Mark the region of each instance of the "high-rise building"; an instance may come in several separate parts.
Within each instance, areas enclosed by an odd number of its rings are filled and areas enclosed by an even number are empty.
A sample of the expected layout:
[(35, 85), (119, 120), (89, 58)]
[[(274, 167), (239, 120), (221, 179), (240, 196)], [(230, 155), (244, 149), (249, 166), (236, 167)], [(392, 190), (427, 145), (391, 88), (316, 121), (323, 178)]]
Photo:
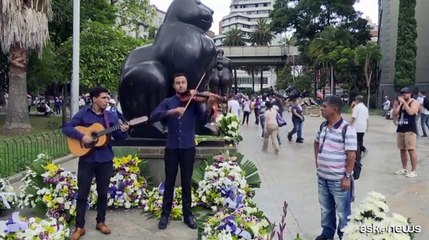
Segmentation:
[(233, 28), (237, 28), (246, 33), (250, 33), (256, 29), (256, 24), (259, 19), (266, 19), (269, 23), (271, 20), (269, 17), (270, 12), (273, 8), (275, 0), (231, 0), (230, 9), (229, 15), (223, 17), (219, 24), (219, 35), (215, 36), (214, 41), (217, 46), (222, 45), (222, 42), (225, 37), (225, 33), (229, 30)]
[[(223, 39), (225, 38), (225, 34), (232, 28), (237, 28), (246, 34), (245, 37), (256, 29), (257, 21), (264, 18), (268, 23), (272, 22), (269, 16), (275, 2), (275, 0), (231, 0), (230, 8), (230, 12), (226, 17), (225, 15), (219, 23), (219, 34), (213, 38), (215, 45), (221, 48)], [(246, 71), (238, 69), (237, 72), (237, 81), (239, 89), (248, 89), (252, 88), (252, 76)], [(263, 71), (263, 78), (262, 78), (264, 89), (275, 85), (277, 78), (273, 68), (267, 68), (267, 70)], [(260, 91), (260, 71), (255, 73), (255, 91)], [(271, 43), (271, 45), (277, 45), (280, 39), (280, 35), (276, 35), (275, 39)]]
[[(382, 57), (380, 65), (381, 69), (379, 96), (379, 102), (386, 94), (392, 97), (396, 95), (394, 88), (395, 66), (398, 24), (399, 8), (399, 0), (379, 0), (379, 5), (380, 31), (379, 42), (382, 52)], [(415, 86), (422, 90), (429, 90), (429, 29), (426, 24), (429, 20), (429, 15), (427, 12), (429, 9), (429, 0), (418, 0), (416, 7), (417, 34), (418, 36), (416, 40), (417, 49), (416, 66), (416, 82)]]

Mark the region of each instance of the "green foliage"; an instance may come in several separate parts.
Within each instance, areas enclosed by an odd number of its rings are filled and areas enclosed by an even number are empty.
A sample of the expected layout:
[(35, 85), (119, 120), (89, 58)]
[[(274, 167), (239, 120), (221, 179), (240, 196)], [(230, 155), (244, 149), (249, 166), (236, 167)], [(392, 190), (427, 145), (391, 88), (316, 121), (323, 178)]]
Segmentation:
[(253, 45), (261, 46), (265, 46), (269, 45), (274, 38), (274, 34), (271, 31), (270, 26), (267, 21), (266, 19), (259, 19), (257, 22), (256, 28), (253, 32), (249, 34), (249, 42)]
[(416, 42), (417, 34), (415, 14), (416, 0), (400, 0), (399, 9), (398, 29), (397, 40), (396, 52), (395, 73), (394, 86), (396, 90), (400, 89), (407, 86), (412, 86), (415, 84), (416, 62), (417, 49)]
[(38, 57), (36, 52), (32, 52), (29, 57), (29, 62), (27, 74), (27, 91), (30, 93), (36, 94), (39, 92), (43, 92), (50, 84), (55, 83), (59, 83), (61, 79), (61, 75), (56, 66), (57, 62), (56, 59), (55, 48), (52, 43), (47, 43), (49, 44), (45, 47), (41, 58)]
[[(67, 0), (56, 0), (52, 2), (52, 7), (53, 15), (52, 20), (49, 24), (50, 37), (55, 46), (59, 47), (62, 42), (64, 42), (72, 36), (73, 26), (73, 1)], [(117, 11), (114, 5), (110, 4), (110, 1), (104, 0), (81, 0), (80, 5), (81, 12), (80, 17), (82, 26), (88, 21), (95, 21), (112, 26), (114, 25), (116, 12)]]
[(370, 37), (366, 20), (362, 19), (353, 6), (357, 0), (309, 0), (305, 1), (295, 0), (277, 0), (270, 15), (272, 19), (271, 26), (273, 31), (280, 33), (290, 30), (295, 32), (294, 35), (298, 40), (301, 45), (314, 38), (316, 34), (323, 31), (326, 27), (335, 26), (342, 28), (351, 32), (355, 38), (355, 43), (365, 42), (370, 39)]
[(222, 44), (222, 45), (227, 46), (245, 46), (246, 44), (245, 34), (239, 29), (235, 27), (231, 29), (226, 33), (226, 36), (223, 41)]
[[(80, 62), (81, 64), (80, 81), (82, 92), (96, 85), (103, 85), (112, 91), (116, 91), (119, 85), (119, 81), (122, 64), (125, 58), (130, 51), (148, 42), (141, 39), (136, 39), (128, 36), (121, 30), (96, 22), (89, 22), (85, 27), (81, 34)], [(72, 40), (70, 39), (63, 44), (58, 51), (58, 65), (64, 79), (69, 79), (72, 63)]]
[(153, 8), (150, 5), (150, 0), (126, 0), (117, 2), (118, 16), (119, 26), (125, 26), (127, 25), (131, 27), (131, 30), (137, 33), (139, 32), (139, 28), (141, 23), (151, 24), (152, 17), (155, 13)]
[(275, 88), (278, 89), (285, 89), (290, 85), (292, 84), (292, 79), (293, 79), (291, 66), (292, 65), (288, 64), (283, 67), (278, 67), (276, 68), (277, 80)]
[[(251, 188), (260, 188), (261, 182), (260, 176), (257, 171), (257, 168), (255, 164), (249, 160), (244, 160), (244, 155), (238, 152), (233, 154), (227, 153), (226, 152), (226, 156), (233, 156), (237, 158), (237, 162), (238, 164), (245, 174), (246, 181)], [(200, 164), (193, 170), (192, 181), (194, 184), (198, 185), (198, 183), (204, 179), (205, 171), (207, 167), (212, 165), (215, 161), (213, 156), (200, 162)]]
[(310, 57), (314, 58), (318, 63), (324, 63), (328, 62), (332, 64), (336, 60), (332, 54), (335, 49), (339, 47), (349, 47), (352, 41), (352, 37), (350, 33), (346, 30), (342, 28), (331, 27), (327, 27), (325, 30), (320, 33), (316, 34), (315, 38), (311, 40), (308, 53)]

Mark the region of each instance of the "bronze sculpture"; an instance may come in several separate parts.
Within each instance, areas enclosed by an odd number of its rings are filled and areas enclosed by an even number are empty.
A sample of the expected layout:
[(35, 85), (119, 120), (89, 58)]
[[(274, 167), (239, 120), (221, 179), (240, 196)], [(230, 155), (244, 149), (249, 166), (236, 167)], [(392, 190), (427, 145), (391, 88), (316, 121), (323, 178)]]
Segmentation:
[[(121, 82), (119, 90), (119, 95), (123, 113), (126, 119), (130, 119), (141, 116), (149, 116), (152, 110), (164, 99), (174, 94), (171, 77), (176, 73), (185, 73), (188, 77), (188, 88), (192, 89), (196, 87), (201, 78), (206, 74), (198, 90), (204, 90), (208, 84), (213, 66), (216, 60), (216, 49), (213, 41), (206, 34), (212, 25), (213, 17), (213, 11), (198, 0), (174, 0), (167, 11), (164, 22), (159, 29), (153, 44), (143, 46), (131, 52), (127, 57), (122, 67)], [(134, 137), (153, 138), (162, 138), (166, 137), (155, 127), (149, 124), (135, 129), (130, 135)]]
[(231, 60), (228, 58), (224, 57), (224, 52), (222, 49), (218, 49), (217, 52), (217, 61), (215, 66), (213, 69), (211, 76), (209, 85), (210, 87), (210, 91), (214, 93), (218, 94), (222, 96), (228, 96), (232, 85), (233, 80), (233, 76), (231, 64)]

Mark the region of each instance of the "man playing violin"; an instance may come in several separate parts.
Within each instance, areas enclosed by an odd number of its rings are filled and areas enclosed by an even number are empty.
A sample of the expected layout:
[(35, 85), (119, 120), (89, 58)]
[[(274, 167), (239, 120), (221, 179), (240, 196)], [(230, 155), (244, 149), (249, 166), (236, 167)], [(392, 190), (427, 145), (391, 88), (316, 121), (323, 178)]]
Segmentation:
[(203, 122), (207, 121), (209, 113), (205, 110), (199, 101), (192, 101), (197, 92), (194, 90), (189, 90), (190, 96), (184, 107), (183, 94), (187, 92), (187, 76), (183, 73), (178, 73), (173, 76), (173, 87), (176, 93), (175, 95), (162, 101), (158, 107), (152, 112), (150, 118), (152, 122), (163, 120), (166, 124), (168, 128), (168, 132), (164, 158), (165, 166), (165, 188), (163, 196), (162, 212), (160, 220), (158, 225), (159, 229), (165, 229), (167, 226), (172, 207), (175, 182), (179, 164), (181, 171), (182, 199), (184, 222), (187, 226), (193, 229), (198, 228), (191, 210), (191, 180), (195, 155), (195, 132), (196, 122), (199, 118)]

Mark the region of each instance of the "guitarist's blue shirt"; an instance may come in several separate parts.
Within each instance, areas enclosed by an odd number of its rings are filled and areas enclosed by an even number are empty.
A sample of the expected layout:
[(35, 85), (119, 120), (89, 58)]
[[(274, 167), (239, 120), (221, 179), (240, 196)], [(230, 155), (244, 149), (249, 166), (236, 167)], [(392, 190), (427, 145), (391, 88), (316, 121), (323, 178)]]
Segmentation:
[[(91, 107), (88, 107), (81, 110), (73, 116), (73, 118), (64, 125), (62, 130), (64, 134), (68, 137), (80, 140), (85, 136), (74, 128), (77, 126), (88, 127), (95, 123), (99, 123), (107, 128), (104, 117), (104, 114), (100, 114), (98, 115), (92, 111)], [(100, 163), (112, 161), (114, 156), (111, 145), (109, 143), (104, 146), (100, 147), (95, 147), (87, 154), (78, 158), (82, 161), (92, 163)], [(106, 111), (110, 127), (119, 124), (117, 114), (110, 111)], [(128, 136), (126, 132), (121, 132), (123, 131), (119, 130), (112, 133), (112, 136), (116, 139), (124, 139)]]
[(157, 108), (152, 111), (150, 118), (150, 122), (155, 122), (161, 120), (165, 120), (168, 128), (168, 131), (166, 147), (170, 149), (187, 149), (195, 147), (195, 126), (198, 119), (203, 122), (207, 121), (208, 115), (201, 104), (195, 103), (190, 103), (190, 104), (180, 119), (177, 115), (167, 115), (167, 112), (172, 109), (179, 107), (183, 107), (183, 104), (178, 97), (175, 95), (171, 97), (164, 99)]

